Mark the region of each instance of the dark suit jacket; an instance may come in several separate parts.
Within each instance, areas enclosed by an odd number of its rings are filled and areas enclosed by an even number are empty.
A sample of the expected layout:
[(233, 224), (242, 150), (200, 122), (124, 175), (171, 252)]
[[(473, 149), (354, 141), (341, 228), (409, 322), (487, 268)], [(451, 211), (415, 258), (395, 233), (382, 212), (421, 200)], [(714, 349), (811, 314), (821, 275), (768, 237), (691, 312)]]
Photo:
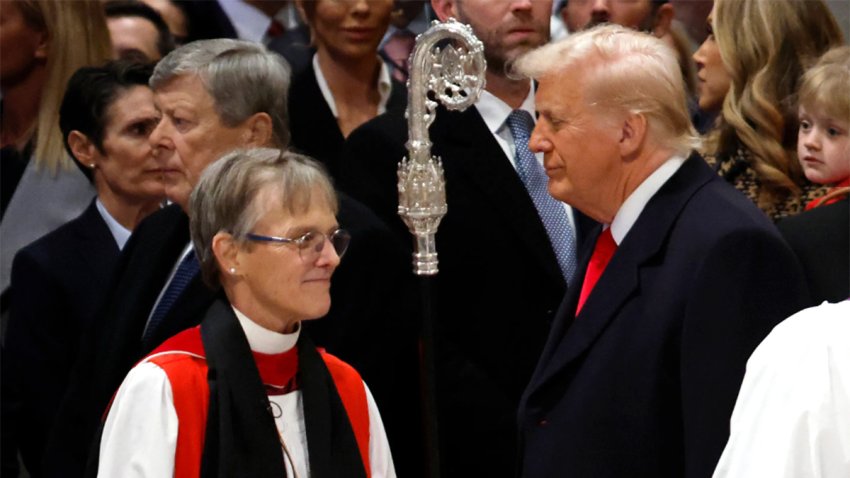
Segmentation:
[[(800, 266), (769, 220), (749, 200), (716, 176), (696, 154), (653, 196), (620, 246), (574, 321), (578, 287), (569, 293), (561, 309), (519, 409), (522, 444), (522, 477), (574, 477), (710, 477), (727, 440), (731, 414), (750, 353), (779, 321), (806, 306), (808, 297)], [(585, 269), (592, 245), (582, 261)]]
[(151, 215), (139, 225), (122, 252), (116, 271), (109, 283), (109, 292), (104, 306), (97, 315), (83, 342), (83, 348), (74, 369), (70, 386), (59, 408), (58, 418), (45, 454), (44, 468), (47, 476), (70, 477), (82, 475), (92, 441), (96, 438), (101, 418), (112, 396), (131, 367), (142, 357), (167, 338), (199, 322), (203, 312), (212, 302), (216, 295), (202, 283), (199, 275), (189, 284), (167, 315), (149, 343), (142, 344), (141, 338), (150, 312), (189, 238), (188, 218), (177, 205), (172, 205)]
[[(17, 438), (3, 447), (17, 441), (26, 467), (34, 477), (40, 474), (40, 459), (57, 412), (56, 397), (62, 395), (68, 386), (71, 367), (78, 354), (81, 336), (88, 328), (106, 292), (106, 286), (117, 261), (120, 249), (93, 201), (80, 216), (22, 249), (15, 257), (12, 268), (12, 299), (10, 320), (4, 353), (3, 408), (17, 407), (13, 416), (4, 415), (3, 427), (17, 430)], [(13, 400), (9, 393), (17, 395)]]
[[(316, 159), (325, 165), (333, 178), (337, 181), (339, 173), (338, 163), (345, 139), (329, 106), (322, 95), (315, 77), (315, 71), (311, 62), (304, 70), (294, 75), (289, 92), (288, 103), (290, 119), (291, 143), (293, 149)], [(391, 93), (386, 106), (387, 111), (403, 112), (406, 105), (406, 90), (401, 83), (393, 81)]]
[[(439, 111), (430, 131), (434, 154), (441, 156), (445, 170), (448, 211), (436, 235), (440, 273), (434, 278), (437, 362), (437, 402), (444, 476), (510, 476), (514, 470), (516, 448), (515, 409), (546, 338), (551, 321), (566, 287), (543, 225), (520, 179), (475, 108), (462, 112)], [(378, 116), (353, 132), (347, 142), (338, 178), (340, 187), (373, 209), (395, 232), (398, 241), (411, 251), (412, 237), (397, 214), (397, 164), (406, 153), (407, 128), (401, 112)]]
[(780, 221), (777, 225), (783, 236), (802, 263), (812, 297), (812, 305), (818, 305), (824, 301), (837, 302), (850, 298), (850, 200), (845, 198), (835, 203), (820, 207)]
[[(175, 2), (184, 12), (188, 21), (188, 29), (186, 43), (198, 40), (225, 38), (238, 38), (237, 32), (230, 19), (221, 7), (218, 1), (210, 0), (175, 0)], [(293, 72), (298, 72), (307, 66), (311, 59), (314, 51), (310, 46), (310, 35), (309, 28), (303, 24), (294, 29), (288, 30), (282, 35), (269, 41), (267, 48), (285, 58), (292, 68)]]

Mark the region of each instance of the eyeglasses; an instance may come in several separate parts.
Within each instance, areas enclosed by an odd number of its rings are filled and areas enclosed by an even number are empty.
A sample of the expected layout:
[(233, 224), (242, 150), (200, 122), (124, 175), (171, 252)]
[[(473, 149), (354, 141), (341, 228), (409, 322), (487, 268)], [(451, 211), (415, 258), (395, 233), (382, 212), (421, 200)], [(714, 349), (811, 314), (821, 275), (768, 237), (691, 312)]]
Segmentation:
[(250, 241), (280, 244), (294, 244), (298, 250), (300, 256), (303, 261), (310, 263), (314, 262), (320, 255), (324, 247), (326, 240), (329, 240), (338, 257), (342, 258), (346, 251), (349, 245), (351, 237), (350, 233), (343, 229), (338, 229), (327, 235), (320, 232), (310, 231), (295, 239), (281, 237), (260, 235), (252, 233), (246, 233), (245, 238)]

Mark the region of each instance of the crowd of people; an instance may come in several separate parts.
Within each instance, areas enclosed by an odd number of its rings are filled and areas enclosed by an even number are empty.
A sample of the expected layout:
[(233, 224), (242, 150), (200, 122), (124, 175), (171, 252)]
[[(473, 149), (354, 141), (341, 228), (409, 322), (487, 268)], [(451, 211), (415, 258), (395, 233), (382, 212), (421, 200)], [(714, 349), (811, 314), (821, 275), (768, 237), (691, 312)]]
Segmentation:
[[(850, 348), (847, 343), (850, 309), (850, 46), (825, 0), (718, 0), (692, 3), (706, 30), (695, 38), (688, 5), (662, 0), (11, 0), (0, 4), (0, 139), (0, 267), (2, 318), (2, 472), (4, 476), (59, 477), (341, 476), (388, 477), (713, 477), (778, 476), (843, 477), (850, 474)], [(414, 35), (450, 17), (467, 24), (484, 45), (485, 86), (471, 108), (456, 112), (438, 104), (428, 137), (444, 171), (447, 209), (436, 236), (440, 272), (428, 279), (413, 275), (414, 240), (398, 213), (398, 163), (407, 155), (406, 86)], [(433, 349), (423, 350), (424, 329), (433, 331)]]

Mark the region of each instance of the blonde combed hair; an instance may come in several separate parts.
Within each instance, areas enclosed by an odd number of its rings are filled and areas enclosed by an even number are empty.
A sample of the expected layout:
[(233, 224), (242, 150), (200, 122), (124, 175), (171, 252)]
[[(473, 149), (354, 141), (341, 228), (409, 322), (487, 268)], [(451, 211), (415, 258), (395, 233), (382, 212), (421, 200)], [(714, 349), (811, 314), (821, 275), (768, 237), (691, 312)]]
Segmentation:
[(68, 80), (75, 71), (84, 66), (99, 65), (111, 58), (111, 42), (101, 3), (96, 0), (77, 0), (73, 1), (51, 0), (19, 0), (24, 8), (40, 13), (41, 21), (45, 27), (48, 36), (47, 73), (39, 108), (36, 130), (34, 159), (38, 168), (56, 173), (61, 168), (67, 169), (75, 167), (65, 151), (63, 139), (59, 124), (59, 111)]
[(837, 120), (843, 121), (850, 124), (850, 46), (842, 46), (833, 49), (824, 54), (813, 67), (804, 73), (798, 96), (798, 104), (810, 111), (815, 110)]
[(722, 59), (730, 75), (731, 85), (723, 104), (720, 121), (710, 140), (710, 153), (717, 155), (733, 155), (740, 149), (748, 150), (750, 163), (761, 185), (757, 200), (762, 208), (800, 192), (804, 177), (796, 157), (797, 117), (794, 99), (803, 71), (826, 50), (843, 43), (843, 35), (828, 7), (822, 0), (716, 0), (713, 29)]
[(657, 144), (685, 156), (701, 145), (688, 113), (686, 92), (676, 53), (662, 41), (651, 35), (616, 25), (605, 24), (571, 35), (561, 41), (541, 47), (520, 58), (513, 67), (516, 73), (536, 79), (551, 75), (581, 72), (588, 101), (607, 109), (645, 115), (648, 120), (648, 137)]

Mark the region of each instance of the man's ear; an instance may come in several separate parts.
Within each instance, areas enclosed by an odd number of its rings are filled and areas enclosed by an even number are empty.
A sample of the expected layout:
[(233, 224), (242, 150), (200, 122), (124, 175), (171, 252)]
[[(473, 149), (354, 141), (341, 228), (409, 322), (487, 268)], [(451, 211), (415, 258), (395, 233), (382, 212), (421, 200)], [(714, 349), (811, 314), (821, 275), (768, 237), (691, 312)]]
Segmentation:
[(87, 167), (94, 169), (97, 165), (99, 158), (96, 147), (89, 139), (86, 135), (76, 130), (72, 130), (68, 136), (68, 144), (74, 157), (81, 163)]
[(226, 232), (219, 232), (213, 237), (212, 244), (212, 251), (218, 264), (221, 276), (226, 276), (234, 274), (238, 275), (240, 270), (239, 268), (240, 262), (240, 250), (241, 250), (231, 234)]
[(243, 139), (244, 144), (256, 147), (262, 147), (272, 144), (273, 132), (273, 126), (271, 116), (264, 112), (260, 112), (253, 115), (247, 119), (243, 125), (245, 129)]
[(659, 6), (655, 16), (655, 21), (653, 27), (652, 34), (657, 38), (662, 38), (670, 32), (673, 19), (674, 19), (674, 8), (672, 4), (668, 2)]
[(641, 149), (646, 136), (648, 125), (646, 115), (630, 113), (621, 123), (621, 127), (619, 145), (621, 157), (626, 158), (633, 158)]
[(457, 11), (457, 4), (456, 0), (431, 0), (432, 7), (438, 19), (442, 22), (446, 21), (450, 17), (458, 18)]

